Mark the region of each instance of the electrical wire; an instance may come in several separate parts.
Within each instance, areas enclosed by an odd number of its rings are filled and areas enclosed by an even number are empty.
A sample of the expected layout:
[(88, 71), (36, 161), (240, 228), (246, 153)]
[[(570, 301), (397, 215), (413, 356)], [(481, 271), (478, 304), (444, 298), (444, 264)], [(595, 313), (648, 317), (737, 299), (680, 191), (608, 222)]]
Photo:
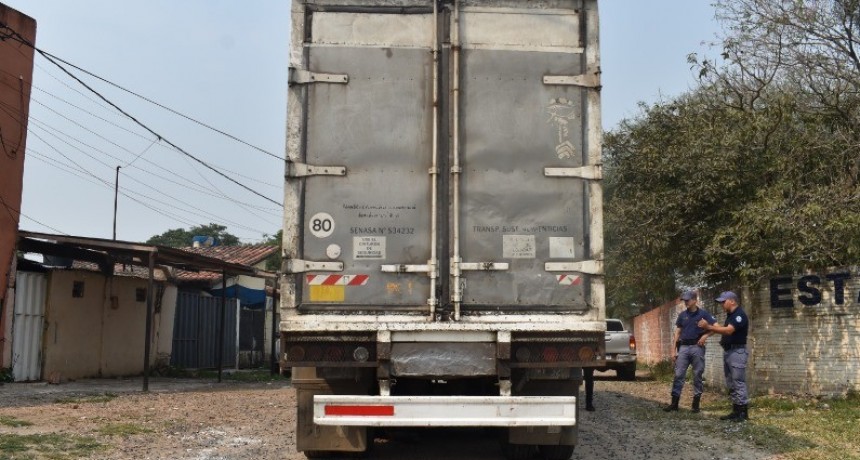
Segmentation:
[(14, 39), (27, 46), (32, 48), (67, 75), (126, 117), (142, 128), (162, 141), (174, 147), (181, 153), (191, 158), (202, 165), (231, 182), (248, 191), (258, 196), (279, 206), (283, 206), (283, 204), (266, 196), (242, 183), (228, 176), (199, 158), (183, 149), (148, 126), (123, 109), (86, 83), (58, 62), (58, 60), (77, 69), (82, 70), (66, 61), (42, 50), (8, 26), (4, 26), (11, 31)]
[[(280, 209), (274, 209), (266, 208), (239, 201), (220, 192), (215, 195), (211, 195), (204, 185), (194, 182), (175, 172), (143, 157), (144, 161), (160, 169), (200, 188), (191, 187), (186, 183), (173, 180), (138, 166), (132, 166), (132, 168), (179, 186), (208, 196), (212, 196), (242, 206), (242, 209), (261, 219), (266, 220), (249, 209), (259, 210), (273, 217), (281, 217), (277, 213)], [(30, 115), (30, 120), (39, 128), (59, 139), (66, 144), (95, 159), (95, 158), (60, 137), (57, 133), (118, 162), (126, 161), (91, 145), (59, 129), (53, 127)], [(135, 153), (88, 128), (46, 106), (48, 110), (52, 111), (86, 131), (114, 146), (132, 155)], [(0, 102), (0, 109), (14, 118), (14, 114), (3, 108), (9, 105)], [(96, 160), (112, 169), (112, 165)], [(130, 176), (127, 176), (133, 180), (140, 182)]]
[(14, 221), (18, 222), (20, 217), (25, 218), (35, 223), (51, 230), (60, 234), (66, 235), (68, 236), (69, 234), (55, 228), (25, 214), (9, 205), (1, 195), (0, 198), (0, 204), (2, 204)]

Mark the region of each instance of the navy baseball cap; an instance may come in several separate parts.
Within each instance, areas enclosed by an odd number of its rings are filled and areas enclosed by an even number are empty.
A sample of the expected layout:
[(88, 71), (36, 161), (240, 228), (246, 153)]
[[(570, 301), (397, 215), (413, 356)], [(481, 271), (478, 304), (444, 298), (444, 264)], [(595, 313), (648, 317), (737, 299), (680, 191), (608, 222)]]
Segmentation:
[(733, 300), (737, 302), (738, 301), (738, 297), (737, 296), (734, 292), (730, 291), (723, 291), (716, 299), (717, 302), (724, 302), (729, 299)]
[(681, 300), (685, 301), (695, 299), (697, 299), (697, 294), (696, 292), (692, 290), (688, 290), (683, 293), (680, 297)]

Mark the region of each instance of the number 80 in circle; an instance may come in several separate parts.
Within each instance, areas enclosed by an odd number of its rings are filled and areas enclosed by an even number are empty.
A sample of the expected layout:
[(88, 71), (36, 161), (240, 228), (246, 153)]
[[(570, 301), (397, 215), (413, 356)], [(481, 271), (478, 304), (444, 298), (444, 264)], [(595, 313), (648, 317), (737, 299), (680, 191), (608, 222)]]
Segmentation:
[(335, 227), (335, 223), (331, 215), (327, 213), (317, 213), (311, 217), (308, 223), (309, 229), (312, 235), (318, 238), (325, 238), (329, 236), (333, 233)]

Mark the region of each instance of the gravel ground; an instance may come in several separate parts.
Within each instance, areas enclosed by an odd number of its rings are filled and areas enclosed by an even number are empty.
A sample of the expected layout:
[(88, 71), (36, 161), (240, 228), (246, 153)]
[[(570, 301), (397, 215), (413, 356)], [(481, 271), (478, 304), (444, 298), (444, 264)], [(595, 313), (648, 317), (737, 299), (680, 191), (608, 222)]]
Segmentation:
[[(0, 425), (0, 433), (25, 434), (57, 433), (90, 436), (110, 447), (90, 457), (104, 459), (250, 459), (273, 458), (292, 460), (306, 458), (296, 452), (293, 434), (295, 394), (288, 381), (265, 383), (217, 383), (201, 380), (153, 379), (148, 394), (140, 393), (141, 380), (88, 380), (57, 385), (37, 384), (10, 384), (0, 387), (0, 416), (31, 422), (30, 426), (16, 427)], [(692, 460), (732, 459), (779, 459), (751, 446), (738, 436), (736, 425), (716, 420), (720, 412), (709, 411), (707, 401), (723, 397), (706, 393), (704, 413), (692, 415), (688, 409), (666, 415), (659, 407), (667, 402), (669, 385), (641, 379), (636, 382), (620, 382), (597, 374), (595, 399), (596, 412), (580, 411), (580, 441), (573, 459), (653, 459), (682, 458)], [(437, 430), (399, 430), (383, 434), (376, 439), (370, 458), (395, 459), (503, 460), (493, 431), (472, 429), (441, 429)], [(88, 395), (117, 395), (112, 398), (92, 398)], [(689, 395), (681, 403), (689, 407)]]

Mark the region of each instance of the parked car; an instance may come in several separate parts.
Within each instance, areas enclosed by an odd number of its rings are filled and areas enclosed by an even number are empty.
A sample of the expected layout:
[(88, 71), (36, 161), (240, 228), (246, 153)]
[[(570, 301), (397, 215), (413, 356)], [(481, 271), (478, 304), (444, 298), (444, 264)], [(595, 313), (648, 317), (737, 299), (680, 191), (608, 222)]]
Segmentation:
[(636, 343), (634, 335), (626, 329), (622, 321), (618, 319), (606, 319), (605, 343), (606, 355), (606, 367), (595, 369), (602, 372), (609, 370), (615, 370), (619, 379), (624, 380), (631, 381), (635, 380), (636, 360), (637, 360), (636, 347)]

